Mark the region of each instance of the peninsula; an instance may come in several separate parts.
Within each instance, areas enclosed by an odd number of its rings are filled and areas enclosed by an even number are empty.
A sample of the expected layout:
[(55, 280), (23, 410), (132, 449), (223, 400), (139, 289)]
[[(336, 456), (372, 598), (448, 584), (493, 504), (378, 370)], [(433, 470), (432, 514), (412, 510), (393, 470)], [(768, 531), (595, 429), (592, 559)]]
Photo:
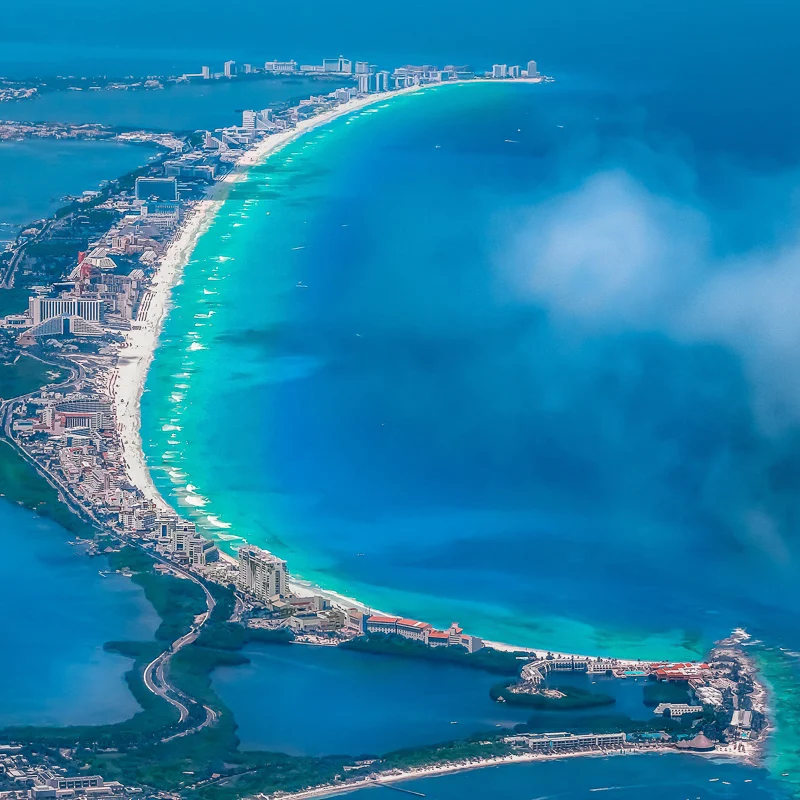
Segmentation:
[[(161, 709), (146, 726), (145, 744), (125, 738), (126, 756), (143, 746), (178, 748), (189, 737), (232, 736), (231, 721), (203, 682), (212, 668), (250, 641), (334, 646), (460, 664), (505, 677), (491, 692), (495, 702), (538, 708), (560, 709), (611, 705), (615, 700), (558, 684), (557, 675), (599, 676), (621, 682), (641, 681), (656, 699), (652, 720), (599, 725), (600, 730), (540, 732), (527, 725), (408, 754), (329, 764), (287, 788), (267, 776), (274, 764), (224, 761), (223, 771), (198, 774), (188, 789), (201, 794), (221, 785), (278, 796), (294, 788), (298, 798), (460, 769), (582, 754), (647, 752), (667, 749), (683, 752), (712, 752), (755, 760), (768, 725), (765, 693), (743, 648), (747, 636), (742, 630), (718, 645), (707, 662), (675, 664), (561, 653), (488, 642), (454, 623), (441, 631), (428, 623), (370, 609), (358, 601), (294, 580), (280, 556), (246, 544), (232, 557), (169, 506), (153, 484), (141, 447), (140, 398), (175, 286), (197, 242), (229, 194), (250, 170), (293, 140), (344, 115), (354, 114), (391, 97), (453, 82), (506, 81), (546, 82), (533, 60), (525, 68), (498, 64), (483, 75), (458, 67), (403, 66), (389, 73), (341, 57), (323, 61), (320, 72), (339, 77), (347, 85), (284, 110), (245, 110), (241, 126), (158, 140), (162, 154), (146, 168), (96, 195), (75, 200), (63, 214), (28, 229), (6, 252), (2, 283), (11, 288), (25, 274), (31, 292), (27, 307), (2, 319), (7, 354), (25, 353), (69, 371), (69, 379), (1, 402), (0, 415), (4, 436), (59, 492), (63, 499), (88, 525), (85, 543), (91, 553), (109, 552), (130, 573), (175, 582), (192, 595), (193, 612), (156, 653), (136, 653), (137, 686)], [(70, 262), (63, 254), (42, 259), (50, 244), (70, 237), (87, 241)], [(189, 677), (176, 680), (199, 644), (215, 651)], [(308, 73), (304, 66), (291, 62), (267, 62), (263, 71), (275, 74)], [(12, 746), (29, 745), (34, 739), (15, 730)], [(233, 79), (237, 65), (227, 62), (222, 77)], [(190, 79), (211, 80), (206, 68)]]

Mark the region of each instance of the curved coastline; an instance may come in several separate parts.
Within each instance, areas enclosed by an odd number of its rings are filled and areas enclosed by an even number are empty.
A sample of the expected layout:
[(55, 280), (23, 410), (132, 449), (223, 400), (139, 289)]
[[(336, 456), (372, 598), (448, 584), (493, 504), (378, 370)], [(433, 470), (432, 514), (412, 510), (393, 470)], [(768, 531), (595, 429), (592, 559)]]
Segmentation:
[[(141, 400), (165, 321), (173, 305), (173, 290), (179, 283), (201, 236), (208, 230), (236, 183), (247, 178), (248, 171), (306, 134), (336, 120), (403, 94), (418, 92), (425, 87), (413, 87), (403, 91), (377, 95), (348, 102), (331, 111), (301, 122), (293, 129), (271, 136), (248, 152), (240, 159), (232, 173), (212, 186), (204, 198), (192, 207), (158, 267), (139, 316), (130, 331), (125, 334), (125, 343), (119, 350), (115, 369), (109, 375), (108, 392), (113, 401), (126, 471), (131, 482), (160, 509), (171, 512), (175, 511), (158, 489), (149, 469), (144, 452), (141, 431)], [(412, 770), (393, 771), (339, 786), (320, 786), (283, 797), (300, 798), (324, 797), (370, 786), (512, 763), (551, 760), (553, 756), (525, 755), (446, 763)], [(290, 587), (299, 596), (321, 595), (338, 604), (383, 613), (355, 599), (291, 575)], [(550, 651), (541, 648), (521, 647), (494, 641), (485, 642), (494, 649), (522, 651), (542, 657), (549, 651), (558, 657), (569, 657), (576, 654)], [(717, 751), (717, 755), (724, 755), (751, 763), (754, 754)], [(577, 752), (557, 757), (585, 757), (595, 753)], [(228, 553), (220, 551), (221, 557), (231, 562), (236, 560)], [(620, 659), (621, 663), (634, 664), (635, 659)], [(675, 752), (670, 748), (658, 748), (657, 752)]]
[(210, 188), (205, 198), (197, 203), (187, 216), (177, 236), (170, 245), (158, 268), (149, 292), (150, 296), (145, 314), (138, 317), (132, 330), (127, 333), (108, 387), (113, 403), (123, 450), (125, 465), (130, 481), (142, 491), (146, 497), (165, 511), (173, 511), (155, 485), (146, 462), (142, 445), (140, 403), (149, 369), (152, 362), (164, 322), (171, 308), (173, 288), (177, 285), (199, 239), (208, 229), (219, 209), (235, 184), (246, 177), (249, 168), (261, 163), (301, 136), (334, 120), (396, 96), (420, 90), (425, 87), (413, 87), (399, 92), (377, 94), (347, 102), (330, 111), (300, 122), (295, 128), (269, 137), (244, 155), (230, 174)]
[[(245, 179), (250, 168), (263, 163), (271, 156), (306, 134), (338, 119), (401, 96), (417, 93), (441, 84), (428, 84), (351, 100), (327, 112), (300, 122), (292, 129), (271, 136), (254, 147), (239, 160), (233, 171), (211, 187), (204, 198), (195, 205), (187, 215), (161, 261), (151, 284), (144, 314), (140, 311), (133, 328), (125, 334), (125, 343), (119, 350), (116, 367), (109, 375), (108, 393), (114, 407), (126, 471), (132, 484), (141, 490), (144, 496), (165, 512), (174, 511), (157, 488), (148, 467), (141, 439), (141, 401), (150, 367), (153, 361), (165, 320), (172, 306), (172, 291), (181, 280), (183, 273), (200, 238), (208, 229), (236, 183)], [(298, 596), (320, 595), (337, 604), (379, 614), (389, 613), (351, 597), (290, 575), (289, 587)], [(546, 651), (487, 641), (488, 645), (499, 649), (525, 651), (535, 654)], [(450, 81), (448, 85), (483, 84), (483, 81)], [(236, 560), (220, 548), (220, 557), (232, 563)], [(573, 654), (557, 653), (566, 656)]]
[[(269, 137), (244, 155), (230, 174), (210, 188), (206, 196), (192, 208), (159, 265), (150, 288), (145, 313), (138, 316), (133, 329), (125, 334), (125, 344), (119, 351), (116, 368), (110, 375), (108, 394), (112, 398), (126, 468), (130, 481), (141, 490), (145, 497), (166, 513), (174, 511), (156, 487), (145, 458), (141, 435), (141, 399), (165, 320), (172, 306), (172, 290), (180, 282), (183, 272), (200, 238), (208, 229), (235, 184), (246, 178), (249, 169), (263, 162), (305, 134), (337, 119), (400, 96), (422, 91), (435, 85), (416, 86), (389, 93), (383, 93), (349, 101), (328, 112), (300, 122), (295, 128)], [(293, 592), (299, 596), (320, 595), (338, 604), (380, 614), (389, 612), (291, 575), (290, 585)], [(536, 654), (546, 650), (488, 641), (487, 645), (499, 649), (525, 651)], [(447, 85), (481, 84), (481, 81), (452, 81)], [(220, 549), (220, 557), (234, 563), (230, 554)], [(579, 655), (551, 651), (560, 656)]]
[[(403, 95), (441, 86), (435, 83), (348, 101), (330, 111), (301, 122), (293, 129), (270, 136), (244, 155), (230, 174), (210, 188), (207, 195), (192, 208), (157, 269), (144, 315), (140, 314), (134, 329), (126, 334), (125, 345), (120, 349), (116, 369), (111, 373), (109, 393), (113, 400), (126, 468), (130, 479), (158, 508), (171, 512), (175, 511), (158, 489), (148, 467), (142, 444), (141, 431), (141, 399), (163, 325), (172, 306), (172, 290), (179, 282), (200, 238), (208, 229), (236, 183), (247, 178), (249, 169), (264, 162), (271, 156), (306, 134), (340, 118)], [(320, 595), (339, 605), (380, 614), (389, 612), (337, 591), (325, 588), (312, 581), (290, 575), (291, 591), (300, 596)], [(586, 658), (586, 653), (548, 650), (542, 646), (532, 647), (486, 639), (486, 644), (496, 649), (524, 651), (541, 656), (549, 652), (560, 657), (580, 656)], [(445, 85), (483, 85), (484, 81), (452, 81)], [(221, 548), (220, 556), (233, 564), (236, 560)], [(623, 659), (632, 663), (637, 659)]]

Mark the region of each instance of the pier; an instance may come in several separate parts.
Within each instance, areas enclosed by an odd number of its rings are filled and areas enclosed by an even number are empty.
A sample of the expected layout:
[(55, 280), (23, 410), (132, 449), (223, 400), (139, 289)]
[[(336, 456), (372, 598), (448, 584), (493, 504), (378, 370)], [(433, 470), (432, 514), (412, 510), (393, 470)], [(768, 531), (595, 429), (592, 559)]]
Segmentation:
[(378, 782), (376, 785), (381, 787), (399, 792), (418, 797), (427, 797), (424, 793), (419, 792), (408, 789), (388, 783)]

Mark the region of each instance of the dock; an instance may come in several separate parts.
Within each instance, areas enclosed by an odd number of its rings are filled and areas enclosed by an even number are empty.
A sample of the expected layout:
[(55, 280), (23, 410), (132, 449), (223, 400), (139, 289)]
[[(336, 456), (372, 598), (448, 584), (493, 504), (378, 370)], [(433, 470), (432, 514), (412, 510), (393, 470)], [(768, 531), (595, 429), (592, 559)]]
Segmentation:
[(418, 797), (427, 797), (424, 793), (419, 792), (393, 785), (392, 783), (377, 782), (376, 785), (388, 789), (396, 791), (410, 795)]

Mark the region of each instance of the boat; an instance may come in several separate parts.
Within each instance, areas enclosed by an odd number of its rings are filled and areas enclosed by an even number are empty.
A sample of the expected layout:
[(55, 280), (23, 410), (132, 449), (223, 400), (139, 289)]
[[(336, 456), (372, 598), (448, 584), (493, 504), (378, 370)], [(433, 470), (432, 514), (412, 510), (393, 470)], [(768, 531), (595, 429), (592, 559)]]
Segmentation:
[(308, 288), (308, 286), (301, 281), (298, 281), (297, 285), (296, 283), (296, 288)]

